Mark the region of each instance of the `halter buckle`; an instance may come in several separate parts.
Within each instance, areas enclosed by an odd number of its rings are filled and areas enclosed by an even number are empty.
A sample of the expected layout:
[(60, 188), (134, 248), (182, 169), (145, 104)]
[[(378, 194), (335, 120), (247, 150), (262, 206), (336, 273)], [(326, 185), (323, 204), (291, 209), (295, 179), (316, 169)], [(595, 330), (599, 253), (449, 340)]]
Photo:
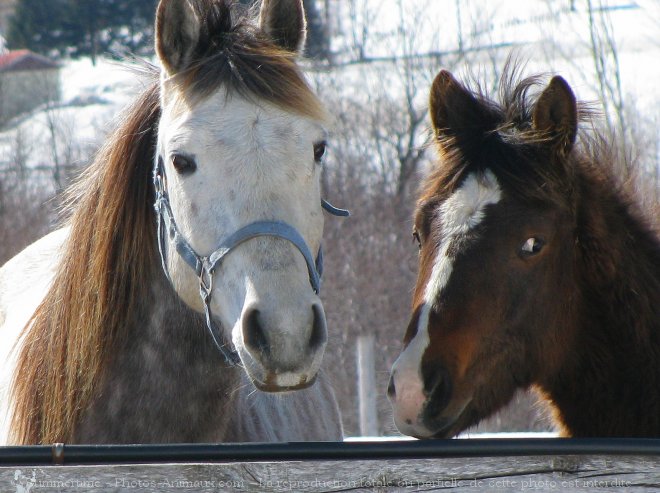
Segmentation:
[(213, 287), (213, 271), (208, 269), (206, 265), (202, 265), (199, 273), (200, 291), (202, 295), (204, 302), (206, 303), (210, 297)]

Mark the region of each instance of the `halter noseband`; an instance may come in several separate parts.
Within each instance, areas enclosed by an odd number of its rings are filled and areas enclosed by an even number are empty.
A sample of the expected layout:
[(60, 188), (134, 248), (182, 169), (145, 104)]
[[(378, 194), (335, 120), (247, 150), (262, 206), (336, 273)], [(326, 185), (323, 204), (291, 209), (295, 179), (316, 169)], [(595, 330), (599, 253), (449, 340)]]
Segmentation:
[[(302, 236), (293, 226), (281, 221), (256, 221), (241, 228), (223, 240), (216, 250), (206, 257), (197, 254), (180, 232), (175, 222), (165, 184), (165, 171), (163, 161), (159, 158), (154, 168), (153, 179), (156, 197), (154, 206), (156, 211), (158, 246), (162, 267), (168, 280), (171, 280), (166, 263), (166, 247), (167, 237), (173, 243), (179, 255), (195, 272), (199, 279), (200, 296), (203, 302), (207, 327), (215, 345), (223, 356), (228, 365), (233, 366), (241, 362), (237, 352), (223, 343), (221, 332), (213, 320), (210, 306), (213, 286), (213, 275), (215, 270), (229, 253), (241, 244), (253, 238), (265, 236), (274, 236), (288, 241), (294, 245), (304, 257), (308, 270), (310, 283), (315, 293), (319, 295), (323, 268), (323, 260), (322, 247), (320, 247), (315, 260)], [(322, 207), (332, 215), (345, 217), (349, 215), (349, 211), (337, 208), (322, 199)]]

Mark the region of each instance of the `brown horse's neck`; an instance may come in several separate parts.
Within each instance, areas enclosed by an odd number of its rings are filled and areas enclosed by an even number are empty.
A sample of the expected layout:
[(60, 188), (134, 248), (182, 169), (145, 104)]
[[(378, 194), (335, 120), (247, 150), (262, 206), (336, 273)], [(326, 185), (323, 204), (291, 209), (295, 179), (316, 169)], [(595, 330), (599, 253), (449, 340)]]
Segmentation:
[(562, 348), (568, 355), (563, 368), (555, 378), (544, 386), (557, 409), (557, 415), (567, 434), (578, 436), (660, 436), (660, 312), (660, 241), (652, 229), (614, 189), (608, 181), (585, 175), (582, 179), (577, 229), (577, 252), (578, 298), (582, 306), (576, 321), (573, 348)]

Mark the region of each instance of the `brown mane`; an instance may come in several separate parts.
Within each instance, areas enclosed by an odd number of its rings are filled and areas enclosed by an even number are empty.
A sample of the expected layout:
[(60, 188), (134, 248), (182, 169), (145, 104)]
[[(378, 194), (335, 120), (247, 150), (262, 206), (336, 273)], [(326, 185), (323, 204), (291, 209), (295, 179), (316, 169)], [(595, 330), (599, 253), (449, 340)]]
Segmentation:
[[(639, 174), (641, 166), (616, 146), (617, 137), (605, 135), (599, 128), (599, 114), (593, 102), (577, 101), (579, 130), (573, 151), (560, 166), (521, 167), (513, 164), (523, 156), (541, 163), (548, 161), (535, 150), (548, 136), (533, 130), (531, 113), (547, 77), (543, 74), (520, 78), (521, 65), (510, 59), (504, 68), (498, 89), (498, 100), (493, 100), (478, 81), (463, 86), (478, 102), (484, 118), (484, 129), (489, 128), (468, 144), (456, 145), (452, 137), (438, 136), (436, 146), (443, 166), (435, 166), (423, 181), (418, 196), (418, 212), (433, 207), (437, 202), (455, 191), (469, 174), (489, 167), (493, 170), (502, 186), (519, 199), (529, 204), (565, 202), (566, 190), (571, 190), (575, 183), (574, 169), (585, 169), (623, 197), (636, 213), (658, 231), (660, 224), (656, 219), (660, 204), (656, 201), (645, 208), (643, 193), (647, 185)], [(453, 109), (459, 115), (464, 109), (457, 107)], [(499, 159), (486, 159), (495, 153)]]
[(151, 162), (155, 144), (155, 130), (160, 114), (158, 84), (152, 83), (127, 112), (71, 193), (71, 198), (77, 205), (69, 221), (71, 231), (52, 286), (26, 328), (25, 340), (19, 356), (13, 388), (15, 407), (13, 417), (12, 442), (24, 444), (64, 442), (70, 439), (76, 420), (93, 395), (98, 377), (118, 340), (125, 336), (122, 332), (126, 318), (142, 298), (148, 273), (155, 265), (153, 218), (151, 212), (152, 195), (150, 186)]
[[(22, 444), (66, 442), (71, 440), (80, 417), (98, 391), (97, 384), (113, 352), (127, 336), (125, 330), (134, 308), (143, 303), (150, 275), (158, 268), (151, 177), (158, 123), (161, 111), (159, 86), (153, 73), (148, 86), (127, 111), (70, 194), (71, 214), (68, 224), (71, 229), (51, 288), (25, 328), (13, 383), (12, 442)], [(227, 92), (263, 100), (298, 114), (317, 118), (325, 115), (322, 105), (306, 83), (296, 63), (296, 55), (279, 47), (250, 23), (225, 15), (229, 8), (226, 2), (197, 2), (204, 23), (197, 61), (174, 80), (196, 104), (223, 86)]]

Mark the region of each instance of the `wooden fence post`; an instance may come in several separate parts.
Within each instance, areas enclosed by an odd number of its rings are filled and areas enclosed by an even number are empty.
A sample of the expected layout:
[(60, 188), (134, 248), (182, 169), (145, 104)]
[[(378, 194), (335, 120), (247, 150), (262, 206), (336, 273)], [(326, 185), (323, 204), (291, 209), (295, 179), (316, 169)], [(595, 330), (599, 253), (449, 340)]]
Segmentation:
[(360, 434), (363, 436), (378, 436), (379, 432), (376, 402), (376, 394), (375, 361), (374, 354), (375, 338), (373, 334), (364, 334), (358, 336), (357, 345), (359, 416)]

